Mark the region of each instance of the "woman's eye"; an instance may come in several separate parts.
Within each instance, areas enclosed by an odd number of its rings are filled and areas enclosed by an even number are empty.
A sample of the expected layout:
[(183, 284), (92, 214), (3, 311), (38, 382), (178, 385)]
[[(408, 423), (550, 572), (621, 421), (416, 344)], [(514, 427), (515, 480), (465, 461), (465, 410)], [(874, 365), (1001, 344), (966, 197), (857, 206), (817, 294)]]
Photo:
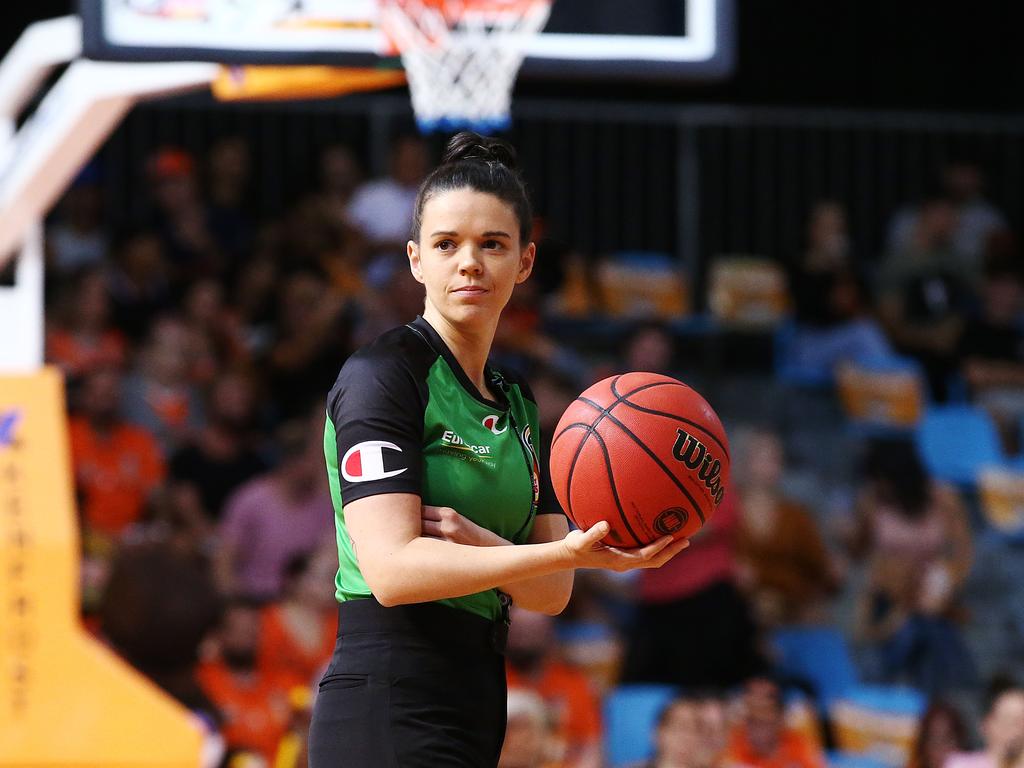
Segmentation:
[(455, 246), (454, 242), (450, 240), (442, 240), (435, 246), (438, 250), (445, 251), (454, 250)]
[(493, 250), (501, 249), (504, 245), (502, 243), (496, 240), (489, 240), (484, 243), (483, 245), (484, 249)]

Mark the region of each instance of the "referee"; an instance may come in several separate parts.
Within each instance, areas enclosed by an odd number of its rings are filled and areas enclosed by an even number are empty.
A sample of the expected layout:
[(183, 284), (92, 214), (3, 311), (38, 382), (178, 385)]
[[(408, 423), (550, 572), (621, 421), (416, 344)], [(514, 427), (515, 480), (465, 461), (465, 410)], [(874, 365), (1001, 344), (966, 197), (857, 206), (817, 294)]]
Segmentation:
[(506, 691), (503, 655), (510, 603), (555, 615), (569, 600), (575, 567), (603, 567), (619, 571), (661, 565), (687, 545), (667, 537), (636, 551), (602, 546), (608, 523), (569, 533), (566, 517), (537, 509), (539, 486), (537, 407), (525, 382), (486, 364), (501, 312), (516, 285), (527, 279), (534, 263), (535, 245), (529, 241), (532, 211), (510, 144), (465, 132), (450, 140), (441, 165), (424, 180), (416, 199), (413, 238), (407, 245), (410, 270), (426, 291), (424, 315), (381, 336), (347, 360), (329, 396), (324, 450), (336, 515), (339, 568), (336, 581), (340, 625), (334, 655), (320, 684), (309, 733), (310, 768), (480, 767), (496, 765), (505, 733)]

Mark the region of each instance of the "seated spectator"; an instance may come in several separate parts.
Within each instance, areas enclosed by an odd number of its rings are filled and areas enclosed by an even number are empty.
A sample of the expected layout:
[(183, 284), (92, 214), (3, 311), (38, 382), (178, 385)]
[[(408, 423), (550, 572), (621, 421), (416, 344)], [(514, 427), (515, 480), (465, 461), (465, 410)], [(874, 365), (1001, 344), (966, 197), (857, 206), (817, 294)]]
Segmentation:
[(923, 206), (915, 224), (914, 237), (905, 250), (892, 253), (883, 265), (878, 279), (879, 313), (891, 341), (898, 351), (918, 359), (924, 368), (933, 394), (939, 401), (946, 400), (950, 374), (957, 372), (959, 345), (964, 323), (964, 314), (970, 308), (974, 287), (971, 275), (953, 249), (951, 242), (957, 221), (955, 210), (945, 199), (935, 199)]
[(261, 634), (258, 658), (258, 664), (269, 673), (290, 681), (297, 686), (311, 686), (314, 679), (331, 657), (334, 649), (338, 622), (333, 590), (334, 576), (337, 570), (337, 557), (334, 542), (326, 540), (331, 549), (322, 547), (310, 555), (300, 555), (291, 559), (286, 567), (281, 600), (265, 606), (261, 613)]
[(374, 257), (403, 254), (412, 228), (415, 202), (420, 182), (426, 174), (428, 161), (426, 145), (420, 136), (410, 134), (396, 138), (391, 151), (389, 175), (363, 183), (353, 193), (347, 209), (348, 219), (361, 233)]
[(141, 517), (148, 502), (163, 481), (165, 470), (164, 462), (155, 439), (144, 428), (126, 423), (120, 416), (121, 376), (113, 367), (93, 371), (83, 382), (77, 413), (70, 421), (69, 430), (73, 466), (80, 511), (86, 534), (116, 538)]
[(288, 682), (269, 674), (257, 665), (257, 655), (260, 627), (260, 614), (257, 608), (242, 602), (233, 602), (226, 610), (208, 649), (209, 657), (199, 664), (196, 675), (205, 693), (218, 709), (222, 720), (222, 731), (229, 750), (251, 750), (261, 755), (271, 766), (292, 716), (288, 698)]
[(305, 269), (289, 276), (279, 287), (276, 333), (266, 361), (268, 382), (271, 398), (284, 420), (308, 414), (309, 406), (329, 391), (350, 351), (350, 323), (346, 303), (333, 292), (318, 272)]
[(255, 404), (254, 384), (250, 377), (240, 372), (229, 372), (221, 375), (214, 383), (210, 395), (207, 423), (195, 438), (185, 443), (172, 457), (170, 463), (170, 476), (175, 485), (188, 487), (189, 491), (196, 494), (204, 517), (210, 521), (219, 521), (224, 503), (234, 490), (266, 469), (266, 462), (255, 446), (254, 414)]
[(932, 703), (921, 719), (907, 768), (945, 768), (948, 759), (955, 753), (964, 751), (968, 745), (968, 736), (966, 723), (958, 711), (952, 706), (943, 702)]
[(45, 245), (54, 273), (67, 275), (86, 268), (99, 267), (107, 256), (108, 238), (103, 223), (103, 199), (102, 174), (97, 163), (93, 161), (86, 165), (78, 174), (56, 210), (55, 222), (46, 228)]
[(964, 374), (974, 400), (986, 408), (999, 426), (1010, 453), (1016, 453), (1018, 424), (1024, 413), (1024, 322), (1024, 284), (1018, 260), (1007, 259), (992, 262), (986, 268), (982, 291), (982, 304), (979, 313), (969, 320), (961, 344)]
[(655, 730), (655, 756), (637, 768), (716, 768), (721, 765), (723, 744), (717, 744), (715, 723), (709, 723), (705, 713), (706, 699), (685, 695), (672, 700), (663, 708), (658, 717)]
[(248, 254), (253, 237), (254, 226), (251, 213), (253, 191), (251, 150), (245, 138), (236, 135), (221, 138), (212, 145), (207, 153), (205, 186), (208, 200), (207, 224), (211, 235), (227, 258), (229, 270)]
[(246, 363), (248, 356), (241, 327), (237, 318), (224, 303), (223, 290), (218, 282), (206, 277), (191, 284), (184, 297), (182, 319), (190, 334), (193, 360), (191, 367), (192, 380), (203, 385), (208, 384), (224, 366), (237, 366)]
[(512, 689), (508, 694), (506, 733), (497, 768), (560, 768), (565, 764), (556, 758), (558, 746), (552, 733), (550, 712), (544, 701), (538, 694), (525, 690)]
[(647, 322), (636, 328), (630, 335), (625, 344), (623, 370), (649, 372), (682, 378), (674, 368), (675, 356), (675, 341), (665, 324), (656, 322)]
[(191, 378), (190, 335), (186, 326), (177, 317), (165, 316), (153, 325), (146, 346), (141, 350), (135, 371), (126, 379), (123, 403), (123, 413), (127, 419), (143, 427), (157, 438), (164, 455), (172, 455), (175, 449), (196, 435), (205, 422), (201, 397)]
[(660, 568), (641, 570), (637, 576), (635, 616), (628, 631), (628, 642), (623, 674), (624, 681), (670, 683), (686, 687), (727, 687), (735, 685), (764, 669), (765, 662), (758, 649), (757, 629), (745, 598), (736, 583), (736, 538), (740, 514), (737, 490), (730, 486), (716, 512), (693, 538), (689, 547)]
[(46, 359), (61, 368), (73, 387), (81, 377), (103, 367), (120, 367), (125, 362), (127, 351), (125, 338), (111, 323), (111, 304), (105, 275), (101, 270), (82, 272), (62, 293), (46, 336)]
[(554, 642), (554, 621), (552, 617), (514, 607), (506, 654), (509, 690), (523, 689), (533, 691), (542, 697), (553, 715), (555, 735), (565, 747), (564, 762), (566, 768), (597, 768), (601, 763), (601, 721), (599, 701), (593, 692), (585, 675), (557, 658)]
[(861, 279), (854, 268), (849, 251), (849, 240), (845, 207), (835, 202), (819, 202), (813, 209), (808, 227), (808, 247), (790, 276), (797, 330), (790, 362), (805, 370), (814, 370), (824, 377), (830, 376), (839, 362), (888, 356), (892, 351), (882, 329), (871, 315), (869, 301)]
[(113, 306), (113, 316), (118, 329), (124, 332), (132, 342), (140, 342), (145, 338), (155, 317), (169, 308), (172, 300), (169, 271), (160, 239), (155, 233), (144, 230), (130, 230), (120, 236), (114, 251), (115, 259), (110, 275), (110, 290)]
[(1024, 742), (1024, 688), (1008, 682), (999, 682), (990, 689), (987, 699), (981, 729), (983, 749), (977, 752), (953, 754), (945, 764), (945, 768), (1003, 768), (1012, 764), (1015, 757), (1019, 765), (1021, 746)]
[(956, 490), (930, 479), (912, 443), (904, 440), (878, 440), (870, 446), (862, 466), (863, 483), (857, 503), (857, 526), (852, 543), (852, 554), (868, 559), (868, 585), (858, 607), (858, 627), (862, 637), (878, 654), (883, 679), (903, 681), (935, 694), (973, 682), (973, 664), (957, 627), (959, 591), (971, 567), (973, 546), (965, 508)]
[(768, 430), (757, 430), (740, 442), (736, 464), (741, 501), (741, 520), (737, 539), (737, 559), (740, 582), (749, 596), (756, 614), (763, 625), (770, 626), (820, 618), (823, 600), (838, 587), (838, 574), (813, 517), (802, 505), (786, 497), (780, 487), (785, 469), (784, 447), (778, 435)]
[(824, 768), (825, 760), (819, 750), (802, 735), (786, 727), (782, 697), (778, 686), (766, 679), (755, 679), (747, 684), (743, 698), (742, 719), (733, 731), (724, 758), (724, 764), (746, 766), (750, 768)]
[(326, 539), (333, 539), (334, 513), (323, 465), (321, 420), (318, 430), (313, 430), (309, 421), (295, 421), (284, 424), (277, 435), (281, 454), (280, 463), (273, 471), (255, 478), (239, 488), (228, 500), (219, 529), (219, 543), (214, 562), (215, 574), (223, 594), (265, 601), (280, 597), (287, 565), (294, 556), (311, 554)]

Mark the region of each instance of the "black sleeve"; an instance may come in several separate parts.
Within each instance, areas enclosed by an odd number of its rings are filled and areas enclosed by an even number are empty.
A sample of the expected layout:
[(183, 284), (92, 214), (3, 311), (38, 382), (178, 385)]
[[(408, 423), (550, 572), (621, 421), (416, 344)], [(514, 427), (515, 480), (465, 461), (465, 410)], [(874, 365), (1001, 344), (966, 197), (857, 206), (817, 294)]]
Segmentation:
[(328, 398), (328, 414), (334, 426), (336, 436), (338, 473), (343, 503), (382, 493), (421, 493), (422, 473), (422, 449), (426, 388), (425, 382), (418, 379), (400, 354), (371, 354), (361, 350), (346, 362)]

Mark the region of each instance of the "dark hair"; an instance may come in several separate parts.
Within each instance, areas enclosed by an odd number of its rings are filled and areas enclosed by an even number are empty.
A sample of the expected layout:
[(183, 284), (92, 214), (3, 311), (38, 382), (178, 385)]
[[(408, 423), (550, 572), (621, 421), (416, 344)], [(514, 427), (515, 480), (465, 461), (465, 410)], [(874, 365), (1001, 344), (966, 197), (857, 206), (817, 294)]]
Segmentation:
[(955, 751), (965, 751), (969, 746), (967, 727), (964, 718), (955, 707), (945, 701), (935, 701), (928, 708), (919, 722), (917, 733), (912, 750), (910, 764), (913, 768), (934, 768), (927, 764), (926, 746), (929, 729), (935, 720), (945, 717), (950, 721), (955, 741)]
[(918, 517), (926, 511), (930, 496), (930, 479), (913, 442), (898, 438), (875, 440), (870, 444), (862, 463), (862, 474), (864, 478), (881, 486), (891, 502), (908, 517)]
[(463, 131), (452, 137), (447, 145), (440, 165), (429, 174), (421, 184), (415, 203), (412, 239), (418, 241), (424, 206), (435, 195), (449, 191), (467, 188), (494, 195), (512, 207), (517, 217), (521, 244), (527, 243), (531, 235), (533, 212), (524, 183), (517, 169), (516, 151), (511, 144), (499, 139), (485, 137), (469, 131)]

